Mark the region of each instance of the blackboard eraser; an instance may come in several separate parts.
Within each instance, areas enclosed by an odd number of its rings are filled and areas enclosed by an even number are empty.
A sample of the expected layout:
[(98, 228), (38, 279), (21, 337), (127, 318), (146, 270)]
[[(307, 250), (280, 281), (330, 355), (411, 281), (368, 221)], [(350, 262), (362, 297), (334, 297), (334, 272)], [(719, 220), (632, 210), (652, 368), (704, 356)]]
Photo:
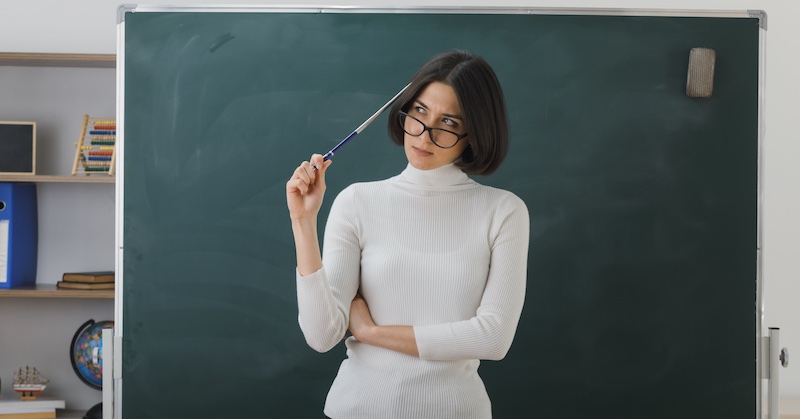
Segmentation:
[(714, 80), (716, 53), (714, 49), (706, 48), (692, 48), (690, 51), (687, 77), (686, 92), (689, 97), (702, 98), (707, 98), (712, 97)]

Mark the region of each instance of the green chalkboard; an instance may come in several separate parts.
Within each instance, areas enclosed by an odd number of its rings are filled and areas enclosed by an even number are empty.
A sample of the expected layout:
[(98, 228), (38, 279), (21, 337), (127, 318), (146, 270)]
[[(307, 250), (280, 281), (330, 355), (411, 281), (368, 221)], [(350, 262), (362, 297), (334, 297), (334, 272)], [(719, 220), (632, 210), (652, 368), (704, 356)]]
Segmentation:
[[(497, 418), (752, 418), (756, 410), (756, 344), (759, 22), (756, 18), (401, 12), (325, 13), (173, 10), (124, 13), (123, 154), (123, 317), (122, 412), (126, 418), (320, 418), (326, 393), (345, 354), (343, 344), (322, 355), (307, 347), (297, 324), (293, 243), (285, 200), (285, 183), (296, 165), (314, 152), (326, 152), (404, 86), (420, 65), (437, 52), (459, 47), (483, 55), (494, 67), (506, 91), (511, 127), (511, 153), (497, 174), (476, 180), (513, 191), (527, 202), (532, 218), (527, 299), (514, 345), (503, 362), (483, 362), (480, 368)], [(328, 176), (328, 200), (322, 210), (321, 227), (334, 196), (352, 182), (387, 178), (407, 165), (402, 149), (389, 143), (384, 115), (336, 155)], [(689, 98), (685, 92), (689, 51), (698, 46), (717, 50), (714, 95), (706, 99)]]

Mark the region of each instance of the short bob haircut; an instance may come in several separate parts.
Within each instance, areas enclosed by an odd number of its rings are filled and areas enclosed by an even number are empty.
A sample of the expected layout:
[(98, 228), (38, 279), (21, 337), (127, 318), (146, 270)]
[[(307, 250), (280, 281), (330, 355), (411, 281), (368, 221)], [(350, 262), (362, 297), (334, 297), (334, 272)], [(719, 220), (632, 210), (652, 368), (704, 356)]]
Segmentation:
[(466, 127), (468, 145), (460, 157), (454, 164), (467, 174), (486, 175), (493, 173), (500, 165), (506, 155), (508, 147), (508, 121), (503, 92), (494, 71), (486, 61), (479, 56), (463, 50), (453, 50), (436, 55), (421, 67), (413, 77), (408, 88), (398, 98), (388, 116), (388, 131), (393, 142), (403, 146), (405, 133), (399, 123), (399, 111), (406, 111), (423, 89), (432, 82), (441, 82), (452, 87), (460, 105)]

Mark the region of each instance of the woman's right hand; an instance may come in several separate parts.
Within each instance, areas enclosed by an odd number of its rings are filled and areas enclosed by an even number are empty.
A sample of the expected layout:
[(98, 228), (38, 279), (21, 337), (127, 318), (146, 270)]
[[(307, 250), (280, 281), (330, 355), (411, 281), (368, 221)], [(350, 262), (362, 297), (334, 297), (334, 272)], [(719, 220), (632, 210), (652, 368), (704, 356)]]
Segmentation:
[(294, 222), (306, 219), (316, 219), (318, 213), (322, 203), (326, 187), (325, 180), (325, 172), (332, 162), (331, 160), (323, 161), (323, 156), (319, 154), (314, 154), (309, 161), (305, 161), (298, 166), (289, 180), (286, 185), (287, 199), (287, 203), (291, 218)]

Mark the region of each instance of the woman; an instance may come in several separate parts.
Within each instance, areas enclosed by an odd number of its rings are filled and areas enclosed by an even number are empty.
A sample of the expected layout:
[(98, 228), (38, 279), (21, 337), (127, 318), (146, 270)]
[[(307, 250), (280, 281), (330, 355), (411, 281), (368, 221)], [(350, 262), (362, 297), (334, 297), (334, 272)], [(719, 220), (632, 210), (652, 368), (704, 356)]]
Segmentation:
[(331, 163), (316, 154), (297, 168), (287, 184), (287, 197), (297, 253), (297, 286), (300, 326), (309, 345), (319, 352), (328, 351), (341, 340), (349, 328), (352, 336), (346, 339), (347, 353), (327, 397), (324, 413), (333, 419), (372, 418), (491, 418), (491, 403), (477, 371), (481, 359), (501, 360), (513, 341), (524, 299), (530, 219), (525, 204), (512, 193), (476, 183), (467, 174), (488, 175), (498, 167), (507, 151), (507, 119), (502, 91), (493, 70), (482, 58), (460, 50), (435, 56), (419, 70), (388, 115), (390, 137), (404, 147), (408, 165), (400, 175), (382, 181), (354, 184), (341, 191), (332, 205), (324, 236), (324, 255), (320, 255), (316, 224), (325, 189), (325, 175)]

